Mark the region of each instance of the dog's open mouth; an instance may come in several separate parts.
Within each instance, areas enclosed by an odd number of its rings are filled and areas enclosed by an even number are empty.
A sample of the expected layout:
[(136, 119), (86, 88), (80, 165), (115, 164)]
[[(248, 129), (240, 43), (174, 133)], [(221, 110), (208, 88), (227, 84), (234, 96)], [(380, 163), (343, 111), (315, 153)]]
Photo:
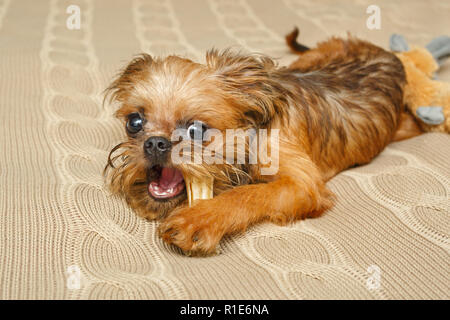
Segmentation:
[(212, 199), (214, 195), (213, 190), (213, 183), (214, 179), (210, 177), (205, 177), (201, 179), (187, 176), (183, 178), (183, 174), (178, 168), (155, 166), (151, 168), (151, 178), (149, 179), (148, 190), (149, 194), (154, 198), (158, 200), (168, 200), (176, 197), (182, 194), (185, 189), (190, 207), (195, 200), (204, 199), (202, 200)]
[(175, 168), (155, 166), (151, 169), (154, 170), (156, 174), (156, 179), (149, 182), (148, 189), (149, 193), (156, 199), (168, 199), (173, 198), (177, 196), (182, 193), (185, 188), (185, 185), (182, 173), (181, 171)]

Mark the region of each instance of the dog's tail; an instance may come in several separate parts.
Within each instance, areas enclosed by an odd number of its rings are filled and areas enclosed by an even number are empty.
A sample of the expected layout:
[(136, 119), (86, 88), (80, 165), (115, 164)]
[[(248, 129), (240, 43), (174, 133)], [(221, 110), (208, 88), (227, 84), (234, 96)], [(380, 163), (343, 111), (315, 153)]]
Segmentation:
[(297, 38), (299, 34), (299, 30), (296, 26), (294, 29), (294, 30), (285, 37), (287, 45), (288, 45), (291, 50), (295, 53), (300, 54), (306, 51), (310, 50), (311, 49), (297, 42)]

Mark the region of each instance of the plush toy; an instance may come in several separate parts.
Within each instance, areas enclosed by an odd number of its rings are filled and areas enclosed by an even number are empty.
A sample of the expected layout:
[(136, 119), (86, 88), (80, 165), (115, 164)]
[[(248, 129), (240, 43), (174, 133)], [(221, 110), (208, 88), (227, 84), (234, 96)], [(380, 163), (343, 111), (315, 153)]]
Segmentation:
[(404, 37), (399, 35), (394, 34), (390, 40), (390, 47), (402, 62), (406, 73), (407, 81), (404, 97), (407, 107), (410, 111), (419, 121), (417, 121), (423, 131), (444, 132), (450, 133), (450, 83), (434, 80), (435, 74), (443, 60), (450, 55), (450, 37), (443, 36), (435, 39), (428, 44), (426, 48), (414, 48), (410, 49)]

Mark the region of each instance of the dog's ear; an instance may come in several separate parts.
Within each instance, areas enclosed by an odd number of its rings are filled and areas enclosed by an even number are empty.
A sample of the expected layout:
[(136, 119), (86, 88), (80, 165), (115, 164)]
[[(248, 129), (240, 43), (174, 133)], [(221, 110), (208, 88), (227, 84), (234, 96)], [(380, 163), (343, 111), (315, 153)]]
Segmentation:
[(130, 89), (132, 89), (140, 79), (144, 79), (146, 75), (150, 72), (153, 61), (152, 57), (148, 54), (142, 53), (134, 58), (123, 70), (119, 72), (115, 79), (105, 91), (105, 100), (122, 102), (126, 99), (126, 94), (130, 92)]
[(244, 108), (244, 116), (250, 126), (257, 127), (266, 127), (276, 115), (281, 113), (286, 109), (281, 106), (286, 102), (287, 93), (280, 80), (279, 73), (276, 63), (270, 58), (266, 56), (257, 54), (245, 54), (233, 52), (229, 49), (222, 51), (218, 51), (214, 49), (207, 52), (206, 57), (206, 64), (220, 81), (222, 86), (235, 97), (238, 97)]

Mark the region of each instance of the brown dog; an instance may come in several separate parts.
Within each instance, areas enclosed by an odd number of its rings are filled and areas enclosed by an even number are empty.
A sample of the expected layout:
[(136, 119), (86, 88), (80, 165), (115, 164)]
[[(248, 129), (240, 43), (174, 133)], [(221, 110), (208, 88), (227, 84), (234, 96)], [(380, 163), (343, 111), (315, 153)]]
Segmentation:
[[(306, 217), (316, 217), (333, 205), (333, 196), (324, 183), (343, 169), (369, 162), (391, 141), (415, 135), (420, 131), (402, 128), (411, 126), (410, 117), (405, 116), (403, 101), (405, 74), (401, 63), (395, 55), (367, 42), (351, 38), (347, 40), (333, 38), (306, 52), (288, 68), (278, 67), (269, 57), (214, 50), (207, 52), (205, 65), (175, 56), (154, 59), (145, 53), (133, 60), (107, 90), (110, 97), (121, 105), (116, 114), (124, 123), (129, 138), (111, 151), (107, 167), (111, 190), (116, 194), (122, 195), (138, 214), (151, 219), (158, 218), (163, 219), (159, 229), (162, 238), (188, 252), (207, 254), (213, 252), (224, 235), (245, 230), (250, 225), (264, 220), (282, 224)], [(262, 174), (263, 163), (234, 163), (226, 160), (221, 163), (197, 163), (191, 160), (195, 152), (187, 151), (188, 156), (183, 163), (174, 163), (170, 152), (178, 145), (207, 145), (210, 141), (204, 137), (209, 128), (225, 134), (227, 129), (267, 129), (271, 138), (273, 129), (279, 129), (278, 147), (267, 147), (279, 162), (277, 173), (267, 175)], [(207, 200), (196, 200), (188, 207), (187, 181), (209, 178), (213, 182), (214, 198)], [(170, 138), (176, 129), (186, 129), (187, 137), (177, 142)], [(235, 159), (241, 152), (249, 159), (249, 140), (247, 136), (245, 148), (239, 152), (235, 140), (231, 147), (236, 150)], [(295, 34), (288, 39), (291, 48), (305, 51), (306, 47), (295, 46)], [(214, 155), (224, 157), (223, 145)], [(408, 132), (395, 138), (397, 132)]]

